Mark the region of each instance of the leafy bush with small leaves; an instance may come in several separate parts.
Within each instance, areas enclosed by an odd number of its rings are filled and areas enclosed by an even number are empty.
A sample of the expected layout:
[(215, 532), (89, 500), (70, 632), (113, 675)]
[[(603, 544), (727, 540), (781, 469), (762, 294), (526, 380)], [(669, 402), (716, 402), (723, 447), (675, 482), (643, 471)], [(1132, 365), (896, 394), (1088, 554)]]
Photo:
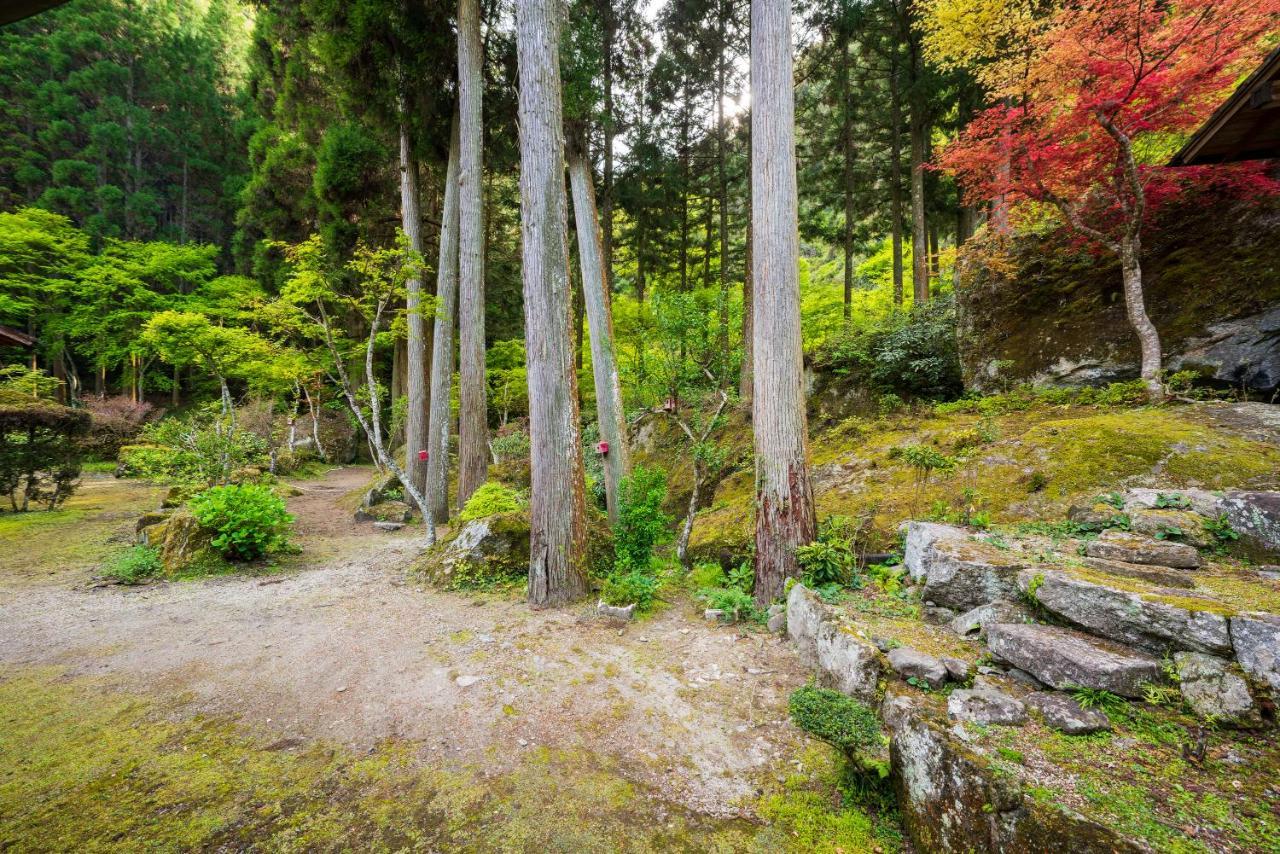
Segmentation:
[(648, 568), (656, 546), (671, 539), (672, 517), (661, 510), (667, 495), (667, 484), (665, 471), (637, 466), (620, 484), (618, 520), (614, 527), (615, 566), (623, 570)]
[(709, 608), (723, 611), (726, 618), (732, 622), (754, 619), (757, 615), (754, 599), (750, 594), (736, 587), (708, 588), (699, 591), (695, 597)]
[(690, 572), (690, 579), (695, 590), (694, 598), (708, 608), (722, 610), (731, 622), (759, 619), (761, 614), (757, 611), (752, 594), (754, 587), (754, 571), (750, 562), (743, 562), (726, 573), (718, 563), (704, 563), (695, 565)]
[(844, 516), (833, 515), (823, 520), (819, 527), (818, 538), (815, 542), (797, 547), (796, 556), (802, 570), (802, 579), (807, 587), (816, 588), (828, 585), (847, 585), (853, 582), (857, 569), (857, 547), (858, 531), (852, 520)]
[(235, 421), (222, 413), (215, 403), (187, 416), (166, 418), (144, 425), (136, 445), (121, 447), (119, 458), (123, 470), (131, 476), (174, 483), (210, 485), (228, 482), (233, 473), (253, 465), (264, 469), (270, 464), (267, 443), (261, 436), (247, 429), (239, 429)]
[(213, 487), (195, 496), (190, 503), (192, 512), (203, 527), (215, 532), (211, 543), (226, 559), (238, 561), (253, 561), (288, 547), (287, 533), (294, 519), (287, 513), (284, 501), (267, 487), (254, 484), (242, 484)]
[(1231, 524), (1226, 514), (1220, 514), (1215, 518), (1205, 520), (1202, 525), (1204, 531), (1211, 539), (1217, 552), (1224, 553), (1230, 545), (1240, 539), (1240, 535)]
[(488, 481), (477, 488), (459, 514), (458, 518), (461, 523), (500, 514), (519, 511), (522, 506), (521, 496), (515, 491), (500, 482)]
[(608, 604), (619, 606), (636, 605), (636, 610), (642, 613), (650, 611), (654, 604), (658, 581), (655, 573), (649, 568), (642, 569), (633, 568), (625, 570), (616, 569), (605, 578), (602, 585), (601, 596)]
[(155, 548), (144, 545), (137, 545), (119, 554), (104, 568), (103, 576), (116, 581), (121, 584), (132, 585), (140, 583), (153, 577), (161, 572), (163, 568), (159, 553)]
[(877, 713), (867, 705), (836, 691), (807, 684), (791, 694), (789, 704), (790, 717), (798, 727), (849, 754), (855, 754), (861, 750), (881, 747), (884, 739)]

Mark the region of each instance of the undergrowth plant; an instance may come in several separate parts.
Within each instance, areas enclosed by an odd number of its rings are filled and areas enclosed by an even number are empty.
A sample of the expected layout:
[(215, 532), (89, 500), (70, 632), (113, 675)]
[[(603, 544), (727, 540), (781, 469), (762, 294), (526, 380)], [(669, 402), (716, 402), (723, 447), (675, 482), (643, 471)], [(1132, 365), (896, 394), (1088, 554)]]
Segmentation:
[(254, 483), (213, 487), (195, 496), (190, 503), (191, 510), (201, 526), (214, 532), (211, 544), (227, 559), (237, 561), (253, 561), (288, 548), (287, 533), (294, 519), (287, 513), (284, 501), (269, 488)]
[(666, 474), (662, 471), (638, 466), (620, 482), (618, 520), (613, 527), (614, 541), (614, 564), (603, 583), (602, 596), (610, 604), (623, 606), (635, 603), (640, 612), (651, 610), (659, 582), (655, 568), (654, 552), (657, 546), (671, 539), (672, 517), (661, 510), (667, 494)]
[(161, 573), (163, 568), (159, 552), (153, 547), (145, 545), (136, 545), (118, 554), (104, 567), (103, 576), (121, 584), (132, 585), (141, 583)]

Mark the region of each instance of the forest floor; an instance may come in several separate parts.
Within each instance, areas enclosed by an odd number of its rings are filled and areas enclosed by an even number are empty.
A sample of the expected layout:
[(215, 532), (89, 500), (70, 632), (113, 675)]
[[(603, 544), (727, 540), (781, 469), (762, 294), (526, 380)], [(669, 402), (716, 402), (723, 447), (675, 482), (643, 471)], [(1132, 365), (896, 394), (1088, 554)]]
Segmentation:
[(65, 510), (0, 519), (0, 721), (0, 849), (346, 847), (494, 850), (812, 849), (814, 843), (893, 845), (893, 832), (839, 807), (837, 761), (788, 722), (787, 696), (808, 677), (785, 643), (763, 633), (707, 624), (690, 602), (674, 602), (647, 620), (621, 625), (595, 618), (590, 609), (532, 611), (517, 592), (469, 595), (437, 592), (415, 582), (406, 567), (421, 553), (421, 530), (411, 527), (389, 535), (353, 521), (341, 498), (367, 481), (370, 470), (351, 466), (296, 485), (302, 493), (290, 500), (300, 552), (266, 573), (121, 587), (94, 581), (103, 557), (129, 544), (136, 515), (157, 505), (160, 490), (134, 482), (91, 477)]

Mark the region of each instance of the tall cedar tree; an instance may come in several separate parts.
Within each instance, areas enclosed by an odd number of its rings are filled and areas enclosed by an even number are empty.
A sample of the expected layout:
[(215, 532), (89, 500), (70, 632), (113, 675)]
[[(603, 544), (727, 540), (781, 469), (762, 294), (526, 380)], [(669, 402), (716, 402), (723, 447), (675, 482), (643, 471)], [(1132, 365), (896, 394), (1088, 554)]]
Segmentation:
[(751, 10), (752, 176), (754, 384), (753, 405), (756, 475), (755, 541), (755, 599), (763, 607), (781, 595), (787, 578), (800, 575), (795, 549), (815, 538), (816, 524), (808, 466), (806, 409), (803, 389), (798, 270), (798, 225), (790, 1), (786, 0), (753, 0)]

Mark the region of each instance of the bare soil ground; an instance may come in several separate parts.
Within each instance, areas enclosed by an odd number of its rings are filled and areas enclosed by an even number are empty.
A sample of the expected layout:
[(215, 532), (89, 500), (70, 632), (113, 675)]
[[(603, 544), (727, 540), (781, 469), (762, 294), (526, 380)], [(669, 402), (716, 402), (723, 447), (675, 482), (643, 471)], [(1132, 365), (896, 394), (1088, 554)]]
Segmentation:
[(761, 632), (707, 625), (689, 602), (674, 603), (646, 621), (622, 625), (596, 619), (589, 609), (532, 612), (517, 593), (470, 596), (433, 591), (413, 581), (406, 568), (420, 553), (421, 529), (412, 526), (391, 535), (354, 522), (341, 498), (367, 481), (370, 470), (351, 466), (297, 485), (303, 493), (289, 501), (302, 551), (275, 573), (123, 587), (92, 584), (103, 550), (129, 541), (136, 513), (155, 505), (158, 490), (108, 478), (91, 479), (71, 509), (32, 532), (29, 555), (6, 538), (0, 562), (0, 664), (15, 668), (55, 665), (67, 674), (102, 677), (123, 691), (181, 699), (177, 714), (230, 716), (289, 747), (319, 739), (365, 750), (388, 740), (408, 742), (424, 762), (497, 774), (520, 762), (523, 753), (544, 748), (591, 751), (659, 798), (700, 814), (721, 817), (749, 815), (753, 796), (788, 772), (806, 740), (787, 720), (786, 696), (807, 677), (786, 644)]

